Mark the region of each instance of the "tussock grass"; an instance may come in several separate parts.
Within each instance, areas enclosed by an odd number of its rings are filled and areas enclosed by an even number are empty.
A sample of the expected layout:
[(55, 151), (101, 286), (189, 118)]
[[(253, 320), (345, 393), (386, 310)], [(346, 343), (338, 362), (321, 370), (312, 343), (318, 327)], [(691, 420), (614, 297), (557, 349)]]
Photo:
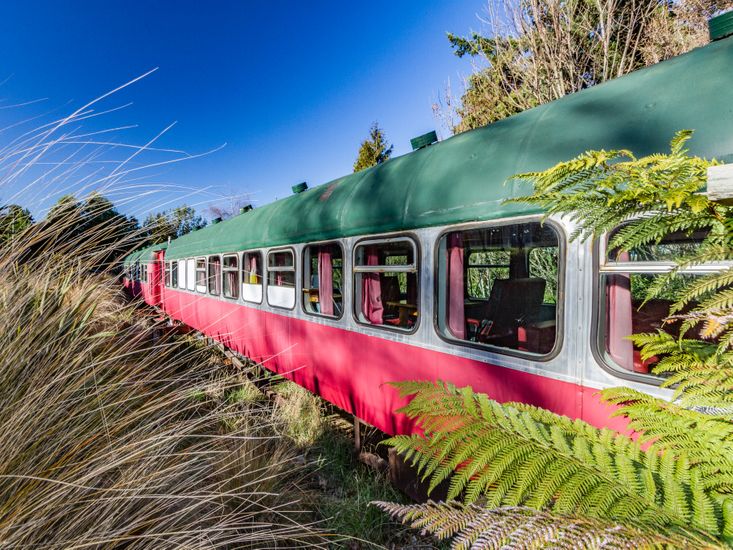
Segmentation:
[(77, 548), (123, 545), (137, 547), (177, 546), (211, 548), (232, 546), (271, 547), (320, 544), (314, 529), (301, 525), (302, 507), (291, 498), (299, 476), (289, 444), (275, 434), (273, 414), (266, 408), (226, 398), (220, 389), (239, 384), (235, 375), (222, 372), (209, 349), (172, 335), (156, 320), (123, 301), (113, 279), (104, 274), (90, 276), (87, 263), (67, 254), (35, 255), (19, 263), (13, 252), (2, 255), (0, 287), (0, 547)]

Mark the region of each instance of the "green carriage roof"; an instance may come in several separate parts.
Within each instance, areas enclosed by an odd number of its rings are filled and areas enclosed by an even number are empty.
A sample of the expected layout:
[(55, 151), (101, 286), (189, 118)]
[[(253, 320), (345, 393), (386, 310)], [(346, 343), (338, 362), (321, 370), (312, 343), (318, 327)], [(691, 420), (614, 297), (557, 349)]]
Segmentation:
[(123, 261), (123, 265), (126, 267), (138, 261), (153, 261), (154, 257), (153, 253), (160, 250), (164, 250), (168, 247), (168, 243), (162, 243), (149, 246), (135, 251), (126, 256)]
[(297, 194), (186, 235), (171, 242), (165, 257), (173, 259), (214, 253), (362, 235), (535, 213), (533, 206), (503, 203), (504, 199), (529, 193), (525, 184), (505, 183), (513, 174), (544, 169), (591, 149), (627, 148), (639, 155), (667, 151), (670, 139), (680, 128), (697, 130), (689, 148), (693, 154), (733, 162), (733, 38), (727, 38), (672, 59), (469, 132), (463, 133), (431, 146)]

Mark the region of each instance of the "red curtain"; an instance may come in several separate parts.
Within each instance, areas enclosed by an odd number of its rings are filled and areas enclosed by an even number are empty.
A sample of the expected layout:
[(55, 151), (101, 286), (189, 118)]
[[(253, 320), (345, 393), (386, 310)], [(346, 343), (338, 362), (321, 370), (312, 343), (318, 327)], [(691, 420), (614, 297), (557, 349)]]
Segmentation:
[(457, 338), (465, 340), (464, 287), (464, 257), (463, 238), (461, 233), (453, 233), (448, 236), (448, 250), (447, 273), (448, 295), (447, 322), (449, 331)]
[[(616, 363), (623, 368), (630, 371), (634, 371), (633, 343), (625, 337), (632, 335), (632, 307), (630, 283), (630, 276), (625, 274), (613, 274), (607, 276), (607, 344), (609, 354)], [(627, 251), (619, 254), (617, 260), (622, 262), (629, 261), (629, 256)]]
[(318, 271), (319, 293), (319, 300), (321, 312), (326, 315), (334, 315), (333, 298), (333, 277), (332, 254), (330, 250), (325, 247), (320, 247), (318, 253)]
[[(381, 283), (378, 273), (362, 273), (362, 312), (370, 323), (379, 325), (383, 324), (383, 307), (381, 299)], [(369, 247), (366, 251), (366, 265), (379, 265), (379, 259), (376, 247)]]

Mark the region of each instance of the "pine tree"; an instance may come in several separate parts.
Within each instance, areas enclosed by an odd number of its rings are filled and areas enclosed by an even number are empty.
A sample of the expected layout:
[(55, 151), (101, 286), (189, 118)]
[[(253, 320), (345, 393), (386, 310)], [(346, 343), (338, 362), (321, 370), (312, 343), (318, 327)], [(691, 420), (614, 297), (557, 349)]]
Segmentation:
[(361, 143), (359, 150), (358, 156), (354, 164), (354, 172), (356, 172), (382, 163), (389, 159), (393, 150), (393, 145), (387, 143), (386, 137), (383, 130), (379, 127), (377, 122), (374, 122), (370, 128), (369, 137)]

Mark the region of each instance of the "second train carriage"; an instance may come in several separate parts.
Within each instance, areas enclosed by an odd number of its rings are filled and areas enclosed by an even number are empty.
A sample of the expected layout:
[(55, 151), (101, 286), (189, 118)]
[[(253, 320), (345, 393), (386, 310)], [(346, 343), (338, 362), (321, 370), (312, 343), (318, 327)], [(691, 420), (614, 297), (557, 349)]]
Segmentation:
[(411, 430), (410, 421), (394, 412), (403, 403), (387, 382), (402, 380), (443, 380), (472, 387), (498, 400), (527, 402), (600, 426), (619, 427), (596, 395), (599, 388), (622, 384), (664, 396), (658, 382), (625, 335), (658, 327), (670, 303), (662, 298), (641, 307), (642, 290), (654, 276), (668, 269), (676, 249), (691, 246), (694, 238), (670, 238), (659, 246), (623, 256), (608, 254), (603, 243), (568, 242), (573, 227), (561, 218), (541, 223), (541, 212), (525, 204), (503, 202), (532, 190), (507, 179), (517, 173), (544, 169), (589, 149), (627, 148), (639, 155), (666, 151), (670, 139), (678, 129), (696, 129), (690, 153), (733, 162), (733, 38), (725, 38), (678, 57), (525, 112), (262, 207), (128, 257), (126, 284), (168, 314), (294, 381), (389, 434)]

